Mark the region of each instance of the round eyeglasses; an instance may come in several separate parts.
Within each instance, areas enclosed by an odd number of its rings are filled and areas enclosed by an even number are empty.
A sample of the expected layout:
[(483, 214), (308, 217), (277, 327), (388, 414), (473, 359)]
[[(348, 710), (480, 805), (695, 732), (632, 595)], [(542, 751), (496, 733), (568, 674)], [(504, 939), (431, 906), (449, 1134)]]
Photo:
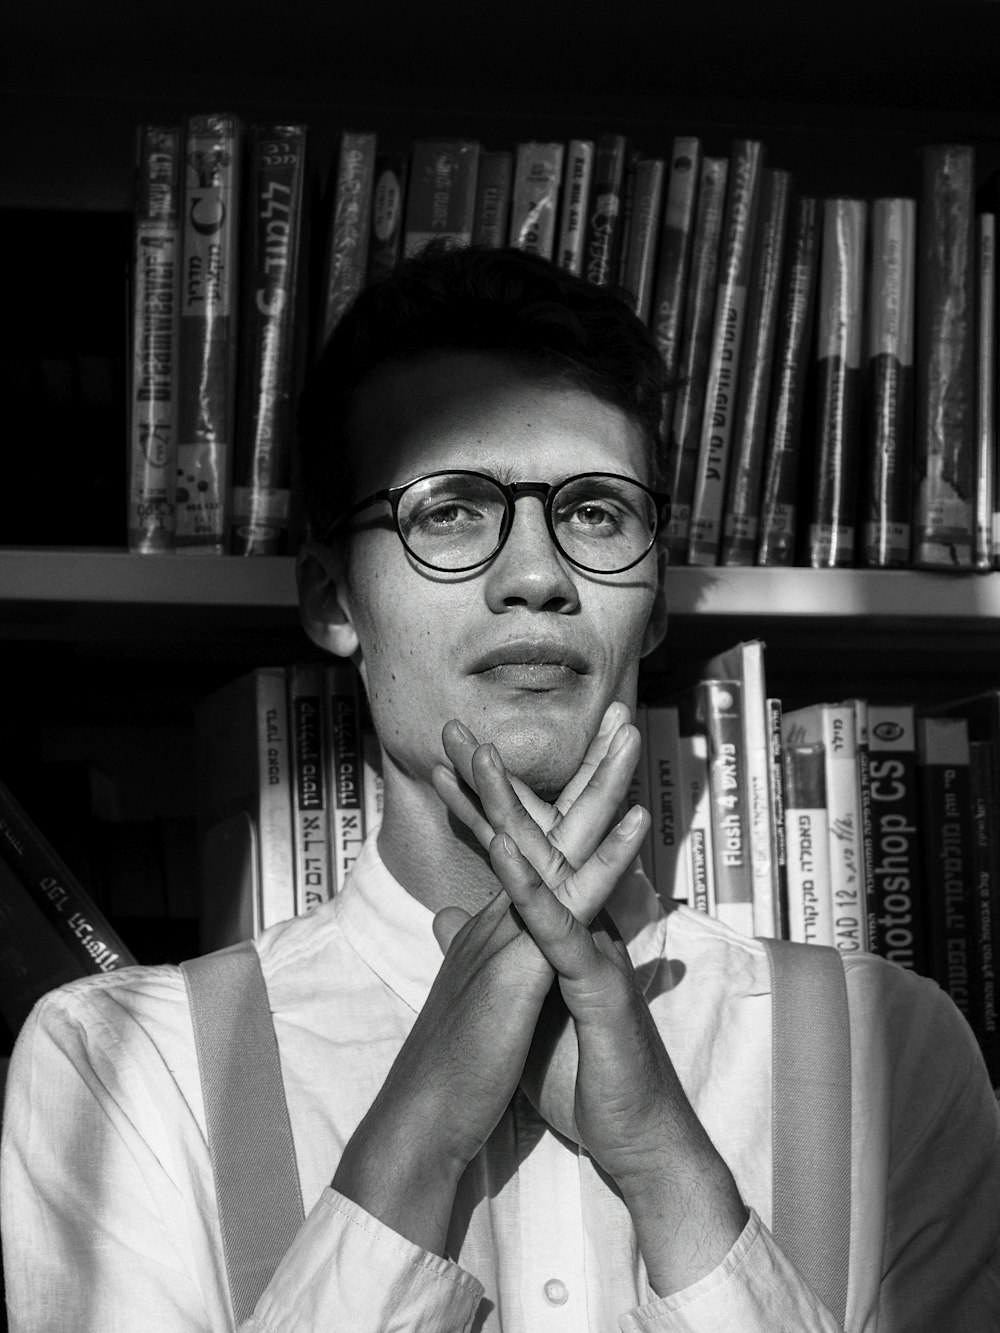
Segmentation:
[(396, 530), (406, 550), (418, 563), (440, 572), (463, 573), (485, 564), (501, 550), (512, 528), (517, 497), (532, 495), (542, 501), (549, 533), (558, 550), (572, 565), (589, 572), (608, 574), (623, 572), (639, 563), (652, 548), (669, 514), (669, 497), (627, 476), (598, 472), (578, 474), (556, 483), (520, 481), (507, 484), (477, 471), (457, 470), (428, 473), (401, 485), (380, 490), (356, 503), (336, 521), (335, 529), (375, 503), (389, 502)]

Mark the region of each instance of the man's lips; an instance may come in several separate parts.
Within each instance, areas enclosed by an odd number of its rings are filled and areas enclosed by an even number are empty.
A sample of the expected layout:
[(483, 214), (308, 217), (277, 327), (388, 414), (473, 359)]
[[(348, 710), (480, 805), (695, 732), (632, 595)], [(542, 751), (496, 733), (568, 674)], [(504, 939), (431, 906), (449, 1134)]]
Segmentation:
[(469, 669), (471, 675), (508, 668), (554, 668), (578, 674), (588, 674), (589, 664), (585, 656), (573, 646), (550, 639), (519, 639), (509, 641), (489, 649), (474, 659)]

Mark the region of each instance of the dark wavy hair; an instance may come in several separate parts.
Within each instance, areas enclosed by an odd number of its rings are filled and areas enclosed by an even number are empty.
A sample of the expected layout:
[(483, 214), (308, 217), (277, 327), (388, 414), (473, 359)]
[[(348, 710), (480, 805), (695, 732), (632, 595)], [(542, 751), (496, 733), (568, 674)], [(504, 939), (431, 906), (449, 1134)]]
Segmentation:
[(658, 483), (665, 376), (662, 359), (647, 327), (615, 293), (557, 268), (554, 264), (516, 249), (429, 248), (399, 264), (388, 276), (364, 289), (340, 321), (307, 377), (299, 408), (300, 465), (306, 511), (313, 535), (326, 541), (335, 522), (351, 500), (351, 425), (354, 396), (367, 377), (386, 363), (408, 361), (435, 351), (486, 351), (495, 353), (530, 378), (566, 382), (623, 411), (639, 428), (648, 442), (652, 481)]

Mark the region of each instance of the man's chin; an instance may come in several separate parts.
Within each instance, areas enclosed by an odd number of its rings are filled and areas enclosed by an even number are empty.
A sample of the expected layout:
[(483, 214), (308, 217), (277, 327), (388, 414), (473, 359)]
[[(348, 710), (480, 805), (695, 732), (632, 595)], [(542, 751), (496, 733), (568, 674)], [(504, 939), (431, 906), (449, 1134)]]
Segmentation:
[(580, 767), (591, 737), (583, 733), (578, 722), (575, 726), (537, 724), (530, 726), (510, 726), (503, 728), (491, 738), (499, 751), (507, 771), (530, 787), (539, 797), (551, 803), (555, 801)]

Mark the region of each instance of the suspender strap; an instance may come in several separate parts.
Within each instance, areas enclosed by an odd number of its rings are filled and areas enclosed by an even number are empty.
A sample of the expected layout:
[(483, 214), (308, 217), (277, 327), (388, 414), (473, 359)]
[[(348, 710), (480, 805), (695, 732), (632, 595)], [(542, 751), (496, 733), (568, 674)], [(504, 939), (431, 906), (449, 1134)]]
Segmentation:
[(188, 991), (206, 1112), (209, 1149), (213, 1167), (231, 1297), (237, 1326), (248, 1318), (303, 1220), (300, 1188), (276, 1038), (266, 988), (256, 948), (249, 942), (181, 964)]
[(773, 1006), (772, 1097), (773, 1101), (773, 1230), (776, 1240), (841, 1326), (845, 1326), (850, 1241), (851, 1167), (851, 1067), (849, 1019), (843, 961), (836, 949), (765, 939), (771, 971)]

